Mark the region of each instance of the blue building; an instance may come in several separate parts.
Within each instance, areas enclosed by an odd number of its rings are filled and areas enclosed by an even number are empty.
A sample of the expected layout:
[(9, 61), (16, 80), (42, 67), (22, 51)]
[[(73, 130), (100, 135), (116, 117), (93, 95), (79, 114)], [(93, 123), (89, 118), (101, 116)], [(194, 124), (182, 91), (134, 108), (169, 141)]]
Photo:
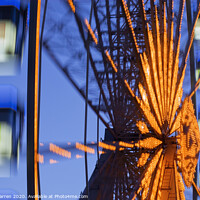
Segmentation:
[(16, 105), (18, 105), (17, 96), (17, 90), (15, 87), (8, 85), (0, 85), (0, 92), (1, 96), (0, 101), (0, 177), (8, 177), (12, 175), (16, 171), (17, 167), (17, 163), (19, 152), (20, 140), (22, 131), (23, 123), (23, 111), (20, 111), (19, 107)]
[(23, 5), (20, 0), (1, 0), (0, 3), (0, 47), (1, 45), (0, 52), (0, 75), (15, 75), (20, 68), (20, 65), (22, 57), (22, 52), (25, 35), (25, 32), (27, 24), (27, 4), (24, 3), (27, 1), (22, 1)]

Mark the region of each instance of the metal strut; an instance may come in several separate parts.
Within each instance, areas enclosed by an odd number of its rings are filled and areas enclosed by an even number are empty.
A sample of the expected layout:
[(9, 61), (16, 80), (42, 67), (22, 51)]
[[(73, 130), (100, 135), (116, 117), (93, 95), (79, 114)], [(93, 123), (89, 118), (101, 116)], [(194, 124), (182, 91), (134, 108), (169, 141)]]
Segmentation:
[(30, 1), (30, 15), (29, 38), (28, 61), (28, 75), (27, 98), (27, 196), (34, 195), (34, 199), (36, 200), (40, 199), (40, 195), (39, 182), (39, 166), (37, 161), (38, 151), (38, 72), (39, 68), (38, 64), (39, 48), (39, 38), (40, 16), (40, 12), (41, 0)]

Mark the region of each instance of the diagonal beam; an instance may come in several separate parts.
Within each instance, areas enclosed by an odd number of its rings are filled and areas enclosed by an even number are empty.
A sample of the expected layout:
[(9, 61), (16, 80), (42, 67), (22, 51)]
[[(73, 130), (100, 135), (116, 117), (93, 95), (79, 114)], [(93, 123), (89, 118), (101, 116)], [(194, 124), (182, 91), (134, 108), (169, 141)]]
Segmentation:
[[(106, 59), (103, 47), (102, 32), (101, 34), (99, 19), (98, 20), (97, 10), (96, 3), (94, 3), (94, 13), (97, 29), (98, 33), (99, 43), (100, 47), (103, 60), (104, 64), (104, 68), (106, 73), (107, 85), (109, 93), (109, 97), (111, 101), (111, 108), (113, 111), (114, 113), (114, 105), (113, 96), (111, 91), (111, 87), (109, 78), (108, 71), (107, 67), (108, 63)], [(115, 122), (114, 120), (113, 122), (113, 126), (115, 127)], [(114, 119), (115, 121), (115, 116), (114, 114)]]
[[(90, 59), (90, 63), (92, 68), (97, 82), (101, 92), (102, 96), (103, 99), (109, 116), (112, 124), (114, 127), (114, 121), (111, 111), (109, 104), (108, 106), (108, 101), (107, 101), (105, 93), (102, 87), (102, 84), (98, 78), (98, 74), (96, 66), (94, 61), (93, 60), (90, 50), (89, 48), (88, 53), (88, 55)], [(84, 44), (85, 49), (87, 50), (87, 42), (85, 38), (84, 31), (81, 19), (80, 18), (76, 13), (75, 11), (74, 13), (75, 19), (79, 29), (80, 34)], [(112, 134), (114, 133), (113, 137), (114, 136), (116, 139), (116, 132), (115, 134), (113, 130), (112, 133)]]

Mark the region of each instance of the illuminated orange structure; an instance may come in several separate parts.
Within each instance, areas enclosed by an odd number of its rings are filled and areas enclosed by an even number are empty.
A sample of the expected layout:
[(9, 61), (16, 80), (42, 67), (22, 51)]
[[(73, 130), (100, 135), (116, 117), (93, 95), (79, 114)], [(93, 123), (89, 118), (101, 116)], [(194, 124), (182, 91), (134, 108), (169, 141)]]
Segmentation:
[(54, 144), (50, 143), (49, 145), (49, 149), (50, 151), (59, 155), (67, 158), (71, 158), (71, 152), (68, 151), (62, 148), (61, 148)]
[[(91, 177), (91, 191), (99, 189), (94, 199), (154, 199), (159, 200), (176, 199), (180, 200), (185, 199), (184, 193), (185, 189), (184, 184), (189, 187), (194, 183), (193, 179), (198, 159), (200, 135), (191, 99), (200, 81), (196, 83), (194, 91), (183, 100), (183, 87), (188, 57), (194, 37), (194, 29), (200, 13), (200, 3), (195, 15), (186, 46), (185, 51), (181, 47), (181, 30), (185, 4), (185, 0), (177, 1), (178, 12), (174, 7), (175, 0), (163, 1), (143, 0), (139, 1), (121, 0), (114, 2), (103, 0), (94, 2), (93, 8), (96, 26), (92, 29), (88, 21), (81, 18), (72, 7), (72, 1), (68, 1), (69, 5), (74, 13), (84, 46), (90, 61), (91, 75), (91, 85), (87, 89), (89, 90), (88, 103), (112, 135), (107, 141), (99, 142), (98, 146), (107, 152), (99, 158), (100, 166), (93, 171), (98, 171), (98, 175)], [(85, 85), (78, 84), (73, 75), (69, 73), (70, 81), (86, 100)], [(93, 149), (78, 143), (77, 148), (85, 152), (94, 153)], [(85, 31), (93, 38), (88, 42)], [(182, 57), (180, 53), (181, 49), (184, 53)], [(75, 71), (69, 67), (68, 70)]]
[(59, 162), (53, 159), (50, 159), (49, 162), (51, 164), (55, 164)]
[(150, 154), (148, 153), (142, 153), (141, 156), (138, 161), (137, 166), (140, 167), (144, 166), (146, 164), (148, 157), (149, 159)]
[(111, 65), (115, 72), (117, 72), (118, 71), (109, 53), (108, 52), (107, 50), (106, 52), (105, 52), (108, 59), (111, 64)]
[(67, 0), (70, 6), (72, 11), (73, 11), (74, 14), (75, 12), (75, 5), (74, 5), (72, 0)]
[(37, 162), (38, 162), (42, 164), (44, 163), (44, 156), (40, 154), (38, 154), (37, 158)]
[(76, 143), (76, 148), (82, 151), (87, 152), (93, 154), (95, 153), (95, 150), (92, 148), (82, 144), (78, 143)]
[(101, 147), (105, 149), (112, 150), (110, 151), (115, 151), (116, 150), (116, 146), (107, 144), (103, 142), (99, 142), (99, 147)]
[(194, 173), (196, 169), (195, 170), (198, 160), (198, 156), (200, 149), (200, 133), (198, 125), (196, 118), (194, 114), (194, 110), (192, 102), (190, 98), (186, 97), (183, 103), (181, 111), (181, 119), (179, 131), (180, 132), (179, 136), (178, 143), (180, 146), (180, 150), (179, 148), (177, 152), (179, 156), (180, 154), (180, 162), (178, 162), (179, 166), (182, 170), (182, 174), (184, 179), (184, 181), (187, 187), (191, 187), (194, 177)]
[(120, 146), (130, 148), (132, 148), (136, 145), (128, 143), (120, 141), (119, 144)]
[(149, 131), (147, 125), (144, 123), (146, 122), (138, 121), (136, 125), (141, 133), (144, 134), (148, 133)]
[[(185, 56), (179, 70), (180, 34), (180, 29), (177, 35), (178, 39), (176, 45), (176, 51), (175, 48), (173, 34), (174, 24), (173, 1), (171, 1), (170, 13), (172, 21), (167, 23), (166, 14), (166, 3), (162, 4), (164, 12), (163, 19), (159, 22), (157, 14), (158, 13), (156, 4), (151, 8), (155, 10), (155, 21), (151, 22), (155, 24), (157, 37), (155, 38), (151, 29), (150, 31), (149, 24), (145, 21), (146, 27), (147, 46), (148, 52), (138, 53), (140, 52), (128, 7), (125, 1), (122, 0), (122, 5), (125, 13), (125, 17), (133, 39), (136, 54), (138, 54), (138, 59), (140, 64), (143, 80), (138, 85), (141, 98), (135, 94), (127, 80), (125, 78), (124, 82), (131, 96), (136, 101), (141, 112), (145, 117), (146, 121), (138, 121), (136, 125), (141, 133), (144, 134), (150, 133), (147, 124), (150, 125), (157, 137), (149, 137), (132, 145), (120, 141), (119, 145), (124, 147), (131, 148), (135, 147), (147, 149), (154, 149), (161, 145), (166, 145), (168, 148), (176, 142), (175, 138), (169, 136), (176, 132), (179, 136), (179, 147), (178, 154), (181, 155), (178, 163), (182, 173), (184, 181), (187, 187), (191, 187), (198, 159), (197, 156), (200, 150), (200, 134), (191, 99), (192, 93), (190, 97), (186, 97), (181, 108), (181, 102), (183, 91), (182, 87), (185, 74), (186, 64), (194, 35), (194, 28), (200, 13), (200, 5), (195, 20), (191, 36), (186, 48)], [(150, 199), (168, 199), (168, 195), (173, 192), (176, 193), (176, 199), (184, 199), (184, 189), (181, 176), (177, 170), (177, 166), (174, 160), (175, 148), (173, 152), (164, 149), (160, 147), (160, 149), (150, 162), (138, 189), (132, 198), (135, 199), (141, 192), (141, 199), (146, 199), (148, 195)], [(172, 177), (173, 181), (169, 183), (168, 187), (173, 187), (170, 191), (164, 192), (162, 184), (165, 178), (164, 171), (166, 171), (165, 166), (167, 162), (171, 162), (171, 172), (176, 174)], [(137, 166), (141, 167), (145, 165), (149, 157), (149, 153), (143, 153), (138, 161)], [(115, 73), (119, 73), (110, 55), (106, 50), (106, 55)], [(112, 150), (116, 150), (108, 145), (99, 143), (101, 147)], [(155, 173), (154, 185), (150, 188), (152, 174)], [(143, 15), (143, 20), (147, 19), (144, 7), (144, 3), (142, 3)], [(181, 26), (183, 7), (181, 11), (180, 28)], [(163, 32), (160, 29), (159, 23), (162, 24)], [(126, 150), (120, 146), (119, 151)], [(157, 167), (157, 173), (154, 172)], [(160, 154), (165, 151), (164, 155)], [(173, 74), (171, 69), (174, 69)]]
[(83, 158), (83, 156), (78, 154), (76, 156), (77, 159), (82, 158)]
[(135, 144), (136, 147), (148, 149), (153, 149), (160, 145), (161, 143), (162, 145), (162, 141), (157, 139), (153, 137), (150, 137), (143, 140), (140, 140), (139, 142)]
[(94, 41), (97, 46), (98, 42), (98, 41), (89, 23), (87, 19), (85, 19), (85, 23)]

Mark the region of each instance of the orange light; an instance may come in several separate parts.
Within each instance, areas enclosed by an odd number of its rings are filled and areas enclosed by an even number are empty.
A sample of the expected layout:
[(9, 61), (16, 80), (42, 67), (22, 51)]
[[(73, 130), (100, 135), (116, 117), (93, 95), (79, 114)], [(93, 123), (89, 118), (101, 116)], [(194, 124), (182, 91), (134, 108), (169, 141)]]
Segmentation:
[(135, 143), (135, 146), (141, 148), (149, 149), (153, 149), (160, 145), (161, 143), (162, 145), (162, 141), (159, 140), (153, 137), (151, 137), (141, 140), (137, 143)]
[[(181, 176), (179, 172), (178, 174), (178, 179), (179, 177), (178, 181), (178, 185), (180, 193), (180, 199), (183, 200), (181, 199), (185, 200), (185, 195), (184, 194), (185, 188), (182, 177)], [(200, 194), (198, 194), (199, 195), (200, 197)]]
[(171, 129), (170, 130), (170, 134), (169, 135), (178, 130), (180, 126), (181, 116), (181, 112), (179, 112), (176, 117), (173, 124), (172, 125)]
[(66, 144), (71, 145), (71, 143), (69, 142)]
[(44, 156), (40, 154), (38, 154), (37, 157), (37, 162), (41, 163), (42, 165), (44, 162)]
[(95, 153), (95, 150), (92, 148), (85, 145), (81, 144), (77, 142), (76, 143), (76, 148), (82, 151), (87, 152), (93, 154)]
[(141, 96), (143, 101), (148, 109), (150, 109), (150, 107), (147, 95), (145, 90), (141, 83), (138, 84), (138, 85)]
[[(189, 45), (185, 56), (185, 60), (182, 61), (182, 63), (181, 67), (183, 67), (183, 70), (180, 77), (178, 84), (177, 90), (177, 94), (176, 94), (174, 102), (177, 103), (175, 102), (179, 102), (181, 103), (180, 101), (182, 97), (182, 94), (180, 98), (180, 94), (182, 89), (183, 81), (185, 76), (185, 72), (187, 64), (187, 59), (192, 45), (194, 37), (194, 30), (198, 19), (200, 14), (200, 2), (198, 6), (198, 11), (195, 21), (191, 35), (190, 42), (189, 40)], [(171, 117), (173, 118), (175, 114), (174, 110), (178, 109), (176, 104), (176, 108), (174, 104), (174, 108), (172, 112), (172, 116)], [(170, 125), (172, 123), (171, 121)]]
[(44, 146), (44, 143), (40, 143), (40, 146)]
[(129, 29), (130, 27), (132, 35), (136, 48), (138, 54), (139, 52), (139, 50), (135, 34), (132, 24), (131, 18), (127, 5), (125, 0), (122, 0), (122, 2), (124, 9), (127, 21), (128, 21)]
[(134, 144), (127, 143), (122, 141), (120, 141), (119, 144), (119, 146), (130, 148), (133, 148), (134, 146)]
[(49, 149), (50, 151), (59, 155), (67, 158), (71, 158), (71, 152), (68, 151), (62, 148), (58, 147), (58, 146), (51, 143), (50, 142)]
[(55, 164), (59, 162), (53, 159), (50, 159), (49, 162), (51, 164)]
[(180, 200), (180, 194), (178, 180), (178, 175), (176, 162), (174, 159), (174, 170), (175, 174), (174, 172), (175, 176), (175, 186), (176, 190), (177, 200)]
[(198, 195), (200, 196), (200, 191), (195, 182), (193, 181), (192, 183)]
[(161, 191), (163, 180), (165, 169), (166, 160), (164, 158), (163, 161), (160, 177), (160, 180), (158, 185), (157, 194), (157, 200), (161, 200)]
[(124, 80), (124, 82), (129, 91), (133, 98), (134, 96), (135, 98), (135, 95), (132, 90), (128, 82), (126, 81), (128, 80)]
[(156, 198), (157, 189), (158, 191), (158, 186), (159, 182), (162, 169), (163, 163), (163, 156), (162, 154), (157, 170), (156, 175), (154, 181), (152, 190), (151, 194), (150, 199), (156, 199), (155, 196)]
[(146, 81), (149, 93), (152, 104), (153, 107), (157, 118), (158, 120), (158, 122), (161, 126), (161, 117), (159, 111), (158, 104), (155, 93), (152, 80), (152, 75), (150, 71), (150, 68), (147, 57), (145, 51), (142, 58), (142, 55), (140, 55), (141, 60), (143, 69), (145, 76)]
[(186, 53), (185, 60), (182, 61), (182, 65), (180, 65), (184, 67), (183, 70), (183, 74), (182, 72), (180, 80), (183, 76), (184, 78), (185, 72), (185, 70), (187, 65), (187, 61), (191, 47), (193, 43), (194, 35), (196, 24), (198, 20), (200, 13), (200, 3), (199, 3), (198, 7), (197, 11), (198, 9), (197, 17), (196, 15), (194, 26), (193, 24), (193, 29), (191, 35), (188, 48)]
[(166, 4), (164, 1), (164, 21), (163, 19), (164, 23), (164, 34), (163, 41), (164, 39), (163, 44), (163, 64), (164, 80), (164, 118), (166, 121), (167, 117), (167, 93), (168, 95), (167, 90), (167, 62), (168, 52), (167, 37), (167, 33), (166, 16)]
[[(152, 74), (152, 78), (147, 76), (150, 80), (149, 79), (150, 83), (152, 79), (154, 80), (155, 88), (155, 93), (157, 98), (154, 99), (157, 100), (159, 109), (160, 111), (160, 115), (158, 112), (159, 117), (158, 117), (160, 121), (161, 119), (162, 111), (161, 96), (160, 92), (160, 88), (158, 76), (156, 61), (156, 55), (153, 39), (152, 31), (149, 31), (148, 24), (147, 25), (147, 31), (149, 40), (150, 50), (151, 61), (152, 61), (150, 65), (152, 66), (153, 73)], [(149, 88), (151, 91), (153, 88), (153, 86), (151, 90), (151, 85)], [(144, 55), (144, 59), (145, 57), (147, 55)], [(154, 98), (152, 95), (151, 98), (153, 97)], [(153, 98), (152, 101), (154, 101)], [(156, 108), (155, 108), (156, 110), (158, 109)], [(161, 125), (161, 120), (160, 122)], [(147, 64), (147, 61), (146, 62)]]
[(99, 151), (99, 154), (105, 154), (107, 152), (103, 151)]
[(85, 19), (85, 23), (87, 27), (89, 32), (93, 39), (96, 45), (98, 44), (98, 41), (89, 23), (87, 19)]
[(179, 65), (179, 60), (180, 44), (180, 36), (179, 39), (177, 47), (177, 52), (176, 54), (174, 67), (173, 74), (172, 82), (171, 95), (170, 106), (169, 115), (171, 116), (172, 109), (173, 105), (174, 97), (176, 90), (177, 80)]
[[(173, 32), (174, 34), (173, 30), (174, 24), (172, 19), (171, 26), (171, 34), (170, 38), (169, 53), (169, 58), (168, 73), (168, 90), (167, 88), (168, 93), (167, 106), (168, 112), (170, 111), (170, 103), (171, 97), (170, 99), (171, 95), (171, 91), (172, 77), (173, 60)], [(168, 114), (168, 118), (170, 118), (169, 114)]]
[(73, 11), (74, 14), (75, 12), (75, 7), (72, 0), (67, 0), (70, 6), (72, 11)]
[(194, 95), (198, 88), (200, 83), (200, 78), (199, 78), (196, 83), (195, 86), (195, 88), (192, 92), (189, 97), (192, 98), (193, 94)]
[(200, 78), (199, 78), (196, 83), (195, 86), (196, 87), (198, 87), (200, 83)]
[(200, 148), (200, 133), (197, 120), (196, 121), (196, 117), (194, 113), (194, 109), (192, 101), (189, 97), (186, 97), (183, 103), (181, 110), (181, 115), (180, 132), (179, 136), (180, 136), (179, 140), (180, 149), (178, 149), (178, 151), (180, 162), (179, 166), (181, 166), (182, 173), (185, 184), (187, 187), (191, 187), (194, 176), (194, 174), (196, 170), (196, 166), (198, 162), (198, 158), (197, 155), (199, 154)]
[(175, 95), (174, 104), (172, 108), (172, 110), (170, 122), (170, 129), (172, 124), (172, 123), (177, 110), (179, 107), (181, 102), (183, 91), (182, 87), (183, 79), (182, 79), (181, 83), (178, 85), (177, 92)]
[(112, 150), (110, 151), (115, 151), (116, 150), (116, 146), (110, 145), (103, 142), (99, 142), (99, 147), (101, 147), (105, 149)]
[(154, 171), (160, 158), (161, 154), (163, 150), (161, 149), (160, 149), (153, 158), (150, 163), (149, 166), (146, 171), (144, 177), (141, 182), (141, 187), (143, 188), (142, 195), (142, 199), (146, 199), (149, 189), (149, 187), (151, 179), (152, 174)]
[(157, 54), (158, 58), (158, 70), (159, 80), (161, 97), (162, 101), (161, 100), (162, 111), (162, 115), (164, 111), (164, 92), (163, 85), (164, 87), (163, 82), (163, 74), (162, 61), (162, 57), (161, 52), (162, 54), (161, 47), (160, 36), (159, 23), (157, 13), (157, 6), (155, 6), (155, 12), (156, 24), (157, 38), (156, 36), (157, 40), (157, 52), (158, 56)]
[(141, 167), (145, 165), (150, 155), (149, 153), (142, 153), (138, 161), (137, 166), (137, 167)]
[(77, 154), (76, 154), (76, 159), (84, 158), (82, 157), (84, 156)]
[(151, 112), (145, 105), (141, 103), (140, 106), (148, 122), (151, 126), (156, 132), (157, 133), (160, 135), (162, 134), (160, 127), (159, 127), (157, 122), (154, 116)]
[(132, 200), (136, 200), (135, 199), (137, 196), (137, 194), (135, 193), (132, 199)]
[(138, 121), (136, 124), (136, 125), (141, 133), (144, 134), (149, 133), (149, 130), (146, 124), (144, 123), (146, 122)]
[(108, 51), (106, 50), (105, 52), (108, 59), (112, 67), (117, 74), (118, 69), (117, 71), (117, 69)]

